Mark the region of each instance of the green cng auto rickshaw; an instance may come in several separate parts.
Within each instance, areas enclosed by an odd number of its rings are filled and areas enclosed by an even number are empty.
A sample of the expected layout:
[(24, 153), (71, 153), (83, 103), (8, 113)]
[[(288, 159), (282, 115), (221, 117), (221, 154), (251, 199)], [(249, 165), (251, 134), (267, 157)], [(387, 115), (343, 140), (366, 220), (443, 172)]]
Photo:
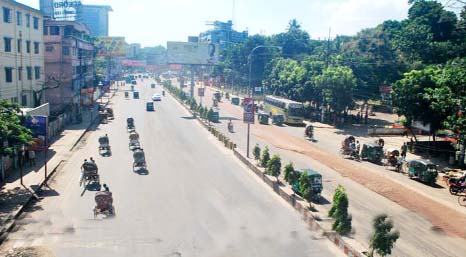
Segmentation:
[(211, 120), (212, 122), (217, 123), (219, 122), (219, 112), (215, 110), (212, 112)]
[(372, 143), (366, 143), (368, 144), (363, 144), (363, 146), (360, 155), (363, 160), (367, 160), (374, 163), (381, 163), (383, 156), (383, 148), (381, 145)]
[(146, 111), (154, 111), (155, 109), (154, 110), (154, 105), (153, 101), (147, 101), (146, 104)]
[(231, 97), (231, 103), (235, 105), (239, 105), (240, 104), (240, 100), (239, 97)]
[(138, 91), (134, 91), (133, 94), (133, 99), (139, 99), (139, 92)]
[(284, 115), (282, 114), (273, 114), (272, 117), (272, 123), (276, 125), (281, 126), (283, 124), (284, 120)]
[(430, 184), (435, 184), (438, 175), (437, 166), (433, 163), (422, 160), (409, 160), (411, 161), (407, 161), (406, 166), (407, 172), (409, 177), (411, 178), (416, 177), (422, 182)]
[(260, 124), (264, 124), (268, 125), (269, 123), (269, 116), (268, 114), (263, 112), (259, 112), (258, 115), (258, 119)]
[[(313, 170), (309, 169), (296, 169), (298, 170), (294, 170), (297, 172), (298, 178), (300, 177), (302, 173), (306, 173), (310, 179), (309, 183), (311, 186), (312, 192), (312, 196), (311, 198), (315, 200), (320, 198), (322, 190), (323, 190), (322, 179), (322, 175)], [(292, 190), (299, 195), (303, 195), (299, 187), (299, 179), (296, 179), (296, 180), (292, 185)]]

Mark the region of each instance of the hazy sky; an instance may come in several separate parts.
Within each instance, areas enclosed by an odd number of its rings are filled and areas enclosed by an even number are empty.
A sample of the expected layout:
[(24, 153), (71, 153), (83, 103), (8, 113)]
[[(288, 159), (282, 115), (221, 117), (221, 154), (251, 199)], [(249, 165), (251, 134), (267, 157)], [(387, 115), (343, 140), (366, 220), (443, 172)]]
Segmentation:
[[(248, 30), (252, 35), (257, 33), (268, 35), (283, 32), (287, 26), (289, 20), (296, 18), (305, 30), (309, 32), (312, 38), (326, 38), (330, 27), (332, 37), (338, 34), (352, 35), (364, 28), (373, 27), (388, 19), (400, 20), (406, 18), (408, 9), (408, 0), (83, 0), (83, 4), (102, 4), (112, 6), (114, 11), (110, 13), (110, 36), (125, 36), (128, 43), (140, 43), (144, 46), (166, 45), (166, 41), (186, 41), (188, 35), (197, 35), (210, 27), (206, 25), (207, 21), (219, 20), (224, 21), (233, 19), (235, 30)], [(40, 0), (16, 0), (20, 2), (38, 8)]]

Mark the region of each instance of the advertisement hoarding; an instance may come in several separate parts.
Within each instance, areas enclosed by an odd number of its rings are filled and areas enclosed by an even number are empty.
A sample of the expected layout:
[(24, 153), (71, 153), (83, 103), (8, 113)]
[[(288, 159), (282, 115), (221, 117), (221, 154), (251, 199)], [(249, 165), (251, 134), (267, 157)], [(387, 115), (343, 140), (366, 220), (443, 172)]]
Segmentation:
[(254, 124), (254, 117), (255, 119), (254, 112), (254, 102), (253, 98), (245, 98), (243, 99), (244, 109), (243, 118), (243, 122), (246, 123)]
[(109, 57), (126, 56), (126, 52), (125, 39), (124, 37), (100, 37), (96, 39), (95, 46), (97, 49), (97, 55), (100, 56)]
[(55, 20), (66, 21), (76, 21), (77, 12), (78, 8), (82, 5), (81, 0), (53, 0), (53, 16)]
[(33, 140), (35, 143), (34, 147), (38, 149), (43, 149), (47, 147), (47, 135), (48, 117), (46, 116), (37, 115), (33, 116), (30, 116), (26, 119), (25, 123), (25, 127), (31, 130), (32, 132)]
[(167, 44), (167, 62), (170, 64), (202, 65), (217, 65), (219, 57), (219, 48), (217, 44), (205, 43), (182, 42), (178, 42), (168, 41)]

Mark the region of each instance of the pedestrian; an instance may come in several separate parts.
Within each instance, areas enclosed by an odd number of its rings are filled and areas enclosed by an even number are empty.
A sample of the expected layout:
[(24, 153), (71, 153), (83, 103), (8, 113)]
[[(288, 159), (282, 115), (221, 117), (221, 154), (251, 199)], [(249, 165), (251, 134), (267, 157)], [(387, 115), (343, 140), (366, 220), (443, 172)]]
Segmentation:
[(28, 153), (29, 163), (31, 166), (35, 166), (36, 165), (35, 158), (35, 151), (31, 150), (29, 150)]
[(407, 152), (407, 147), (406, 142), (404, 143), (403, 144), (401, 148), (401, 155), (405, 160)]
[(357, 122), (355, 123), (360, 124), (361, 117), (361, 113), (359, 111), (357, 114), (357, 121), (356, 119)]
[(360, 145), (359, 141), (356, 141), (356, 149), (359, 154), (360, 151)]
[(90, 157), (90, 161), (95, 164), (95, 159), (94, 161), (93, 157)]
[(365, 124), (368, 124), (368, 113), (366, 110), (365, 116), (364, 120), (365, 118)]
[(108, 188), (107, 184), (103, 184), (104, 191), (109, 192), (110, 192), (109, 187)]

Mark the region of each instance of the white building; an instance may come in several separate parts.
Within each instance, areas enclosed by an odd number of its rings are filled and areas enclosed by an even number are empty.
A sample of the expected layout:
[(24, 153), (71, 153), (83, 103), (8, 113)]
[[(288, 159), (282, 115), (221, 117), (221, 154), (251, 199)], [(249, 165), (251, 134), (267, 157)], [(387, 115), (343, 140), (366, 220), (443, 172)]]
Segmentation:
[(11, 0), (0, 0), (0, 99), (5, 99), (12, 102), (18, 103), (24, 107), (34, 107), (39, 106), (43, 101), (44, 73), (43, 17), (40, 11), (30, 7)]

